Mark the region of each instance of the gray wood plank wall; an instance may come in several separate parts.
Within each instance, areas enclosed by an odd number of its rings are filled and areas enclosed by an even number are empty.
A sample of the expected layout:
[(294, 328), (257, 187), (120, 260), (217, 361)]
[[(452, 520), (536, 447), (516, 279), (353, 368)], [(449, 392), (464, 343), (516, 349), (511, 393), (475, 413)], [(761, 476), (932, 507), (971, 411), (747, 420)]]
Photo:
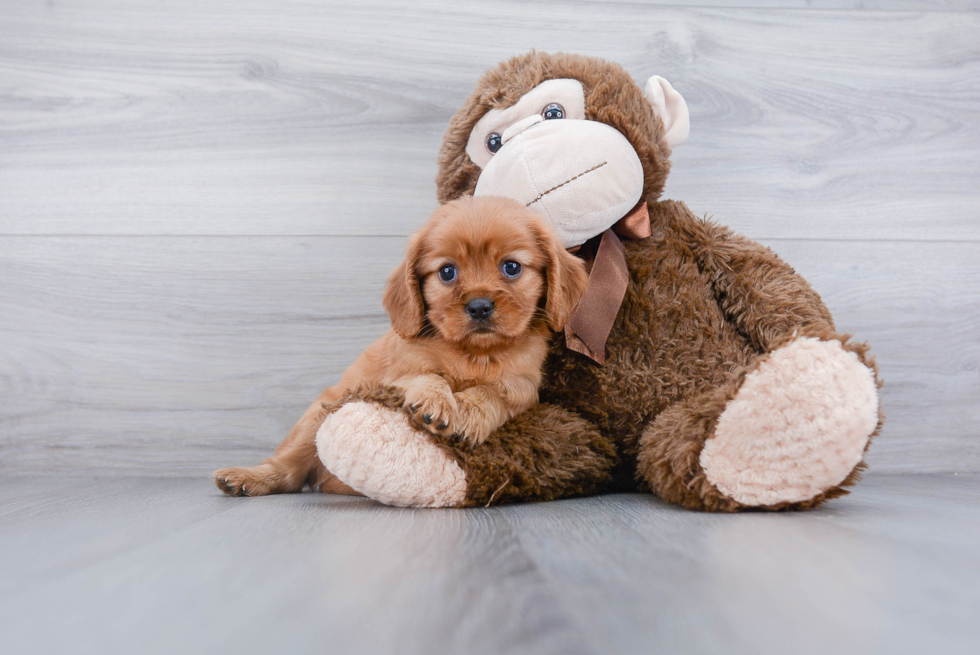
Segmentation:
[(622, 63), (639, 79), (661, 73), (685, 95), (692, 112), (692, 138), (676, 151), (667, 195), (772, 247), (811, 281), (834, 312), (840, 328), (872, 343), (887, 382), (882, 399), (890, 420), (868, 457), (878, 471), (980, 471), (980, 8), (980, 2), (773, 1), (732, 3), (364, 2), (243, 0), (235, 3), (0, 0), (0, 469), (1, 473), (201, 474), (219, 465), (249, 463), (267, 455), (309, 401), (387, 326), (379, 300), (384, 276), (400, 257), (406, 236), (434, 209), (435, 156), (445, 124), (484, 68), (531, 48), (599, 55)]

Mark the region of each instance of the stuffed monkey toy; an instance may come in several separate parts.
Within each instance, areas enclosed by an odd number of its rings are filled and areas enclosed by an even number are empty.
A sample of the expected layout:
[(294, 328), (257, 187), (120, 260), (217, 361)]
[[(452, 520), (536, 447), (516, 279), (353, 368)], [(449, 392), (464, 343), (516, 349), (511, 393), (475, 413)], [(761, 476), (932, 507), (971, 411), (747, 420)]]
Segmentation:
[(819, 295), (772, 251), (719, 225), (694, 216), (684, 203), (660, 198), (670, 166), (670, 150), (688, 136), (689, 120), (686, 102), (663, 78), (653, 77), (641, 89), (621, 66), (591, 57), (533, 52), (514, 58), (485, 73), (448, 126), (439, 156), (438, 195), (442, 203), (467, 194), (508, 196), (549, 217), (567, 246), (590, 265), (590, 289), (565, 328), (551, 343), (539, 405), (514, 418), (476, 448), (414, 429), (401, 409), (402, 399), (395, 389), (362, 389), (325, 410), (316, 445), (327, 474), (322, 489), (350, 489), (387, 504), (408, 506), (455, 507), (542, 500), (613, 491), (646, 491), (689, 508), (713, 511), (807, 509), (845, 493), (863, 467), (863, 454), (881, 426), (876, 368), (865, 347), (840, 334)]

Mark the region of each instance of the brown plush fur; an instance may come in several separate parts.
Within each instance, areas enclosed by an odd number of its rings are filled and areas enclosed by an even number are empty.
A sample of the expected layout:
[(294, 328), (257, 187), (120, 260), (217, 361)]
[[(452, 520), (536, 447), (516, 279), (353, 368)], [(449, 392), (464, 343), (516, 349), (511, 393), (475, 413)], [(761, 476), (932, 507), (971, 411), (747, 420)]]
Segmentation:
[[(469, 197), (441, 206), (424, 227), (410, 239), (406, 259), (390, 276), (383, 301), (394, 326), (358, 358), (334, 387), (327, 389), (309, 409), (272, 458), (252, 469), (223, 469), (215, 473), (216, 484), (227, 493), (253, 495), (297, 491), (313, 476), (324, 484), (313, 442), (325, 415), (319, 406), (339, 399), (352, 389), (384, 384), (402, 390), (405, 410), (417, 428), (470, 445), (480, 444), (504, 422), (536, 404), (550, 329), (560, 330), (589, 283), (583, 262), (566, 252), (548, 222), (510, 199)], [(474, 299), (491, 303), (488, 316), (473, 316), (466, 307)], [(452, 279), (440, 279), (440, 269), (452, 270)], [(519, 265), (516, 273), (507, 275), (507, 263)]]
[(503, 426), (483, 446), (471, 450), (463, 449), (456, 442), (447, 444), (453, 450), (457, 460), (467, 473), (467, 505), (485, 505), (521, 501), (546, 501), (565, 497), (594, 494), (612, 489), (614, 483), (613, 472), (619, 457), (614, 443), (589, 422), (562, 408), (548, 404), (541, 404), (525, 412)]
[[(658, 200), (670, 167), (661, 121), (655, 117), (632, 78), (620, 66), (584, 56), (532, 53), (511, 59), (485, 74), (449, 124), (439, 156), (438, 193), (442, 201), (473, 193), (480, 170), (464, 152), (471, 128), (490, 109), (508, 107), (543, 80), (573, 77), (584, 84), (587, 118), (612, 125), (627, 137), (640, 157), (645, 173), (644, 197), (650, 208), (653, 237), (624, 244), (631, 277), (627, 293), (607, 343), (607, 362), (603, 367), (566, 348), (562, 337), (553, 338), (540, 396), (560, 415), (525, 412), (515, 441), (491, 439), (498, 445), (509, 443), (508, 451), (493, 451), (486, 445), (455, 457), (464, 467), (470, 487), (468, 498), (482, 500), (497, 480), (504, 486), (488, 495), (491, 502), (543, 497), (528, 483), (512, 487), (511, 471), (526, 470), (528, 476), (551, 482), (565, 473), (564, 462), (537, 455), (533, 443), (550, 443), (557, 424), (577, 435), (593, 435), (584, 441), (604, 476), (589, 478), (593, 490), (629, 487), (651, 490), (666, 500), (692, 508), (714, 511), (735, 511), (743, 508), (708, 482), (699, 464), (699, 454), (724, 409), (748, 374), (762, 363), (769, 352), (799, 335), (839, 340), (877, 375), (877, 370), (864, 345), (851, 343), (836, 331), (830, 313), (809, 285), (768, 249), (711, 222), (696, 218), (682, 203)], [(842, 484), (806, 502), (773, 506), (765, 509), (806, 509), (841, 494), (857, 479), (862, 462)], [(569, 485), (567, 494), (583, 493), (582, 486)], [(596, 440), (589, 424), (607, 441)], [(511, 434), (513, 423), (497, 432)], [(609, 443), (615, 444), (615, 456), (606, 449)], [(577, 424), (576, 415), (589, 423)]]

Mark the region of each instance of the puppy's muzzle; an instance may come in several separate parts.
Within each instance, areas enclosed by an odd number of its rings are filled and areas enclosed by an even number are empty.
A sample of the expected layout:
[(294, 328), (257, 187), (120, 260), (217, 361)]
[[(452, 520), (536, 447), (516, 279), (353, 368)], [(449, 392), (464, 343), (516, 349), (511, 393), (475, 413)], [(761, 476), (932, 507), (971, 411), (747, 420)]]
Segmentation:
[(465, 306), (465, 310), (472, 321), (486, 321), (490, 319), (494, 312), (494, 302), (488, 298), (477, 298), (469, 301)]

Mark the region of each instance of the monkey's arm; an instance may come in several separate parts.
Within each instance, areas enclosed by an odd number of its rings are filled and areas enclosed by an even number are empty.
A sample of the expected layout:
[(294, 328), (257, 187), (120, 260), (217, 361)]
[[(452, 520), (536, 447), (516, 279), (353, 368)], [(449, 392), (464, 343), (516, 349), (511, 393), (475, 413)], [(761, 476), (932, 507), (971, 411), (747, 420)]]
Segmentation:
[(768, 352), (780, 345), (793, 335), (831, 337), (835, 330), (832, 316), (819, 296), (801, 276), (769, 249), (726, 228), (697, 218), (681, 203), (670, 202), (672, 211), (685, 214), (676, 223), (702, 269), (709, 274), (714, 294), (724, 313), (759, 351)]

